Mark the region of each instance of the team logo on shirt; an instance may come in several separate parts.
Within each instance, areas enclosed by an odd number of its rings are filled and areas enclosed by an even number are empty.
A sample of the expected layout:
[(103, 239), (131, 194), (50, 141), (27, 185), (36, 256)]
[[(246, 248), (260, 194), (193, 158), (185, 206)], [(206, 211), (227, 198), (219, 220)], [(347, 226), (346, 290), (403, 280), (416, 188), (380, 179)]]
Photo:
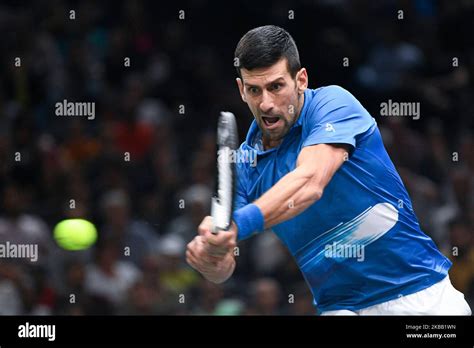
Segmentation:
[(326, 123), (325, 127), (325, 131), (330, 132), (335, 132), (335, 130), (332, 124), (330, 123)]

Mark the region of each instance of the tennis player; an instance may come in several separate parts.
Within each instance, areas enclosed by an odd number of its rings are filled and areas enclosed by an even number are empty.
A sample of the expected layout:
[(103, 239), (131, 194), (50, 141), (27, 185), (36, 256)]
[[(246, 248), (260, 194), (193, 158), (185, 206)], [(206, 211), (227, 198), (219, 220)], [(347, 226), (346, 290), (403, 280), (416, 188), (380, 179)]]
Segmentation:
[(301, 67), (297, 47), (288, 32), (276, 26), (263, 26), (251, 30), (242, 37), (235, 51), (239, 77), (237, 82), (241, 97), (248, 105), (255, 118), (239, 151), (257, 151), (257, 163), (237, 163), (237, 185), (232, 227), (229, 231), (212, 235), (212, 217), (205, 217), (198, 229), (198, 234), (187, 246), (187, 262), (211, 282), (220, 283), (231, 277), (236, 264), (234, 249), (236, 242), (268, 229), (273, 230), (293, 255), (313, 294), (315, 303), (321, 315), (470, 315), (471, 311), (463, 295), (452, 286), (448, 274), (451, 263), (421, 230), (405, 187), (384, 147), (376, 122), (354, 96), (337, 85), (308, 90), (308, 72)]

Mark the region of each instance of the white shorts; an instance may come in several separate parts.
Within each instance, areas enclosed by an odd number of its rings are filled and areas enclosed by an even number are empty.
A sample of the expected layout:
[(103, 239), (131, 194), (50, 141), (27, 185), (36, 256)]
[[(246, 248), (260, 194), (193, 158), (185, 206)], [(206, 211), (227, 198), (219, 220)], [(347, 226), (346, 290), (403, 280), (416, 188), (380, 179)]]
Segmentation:
[(471, 310), (462, 293), (457, 290), (452, 286), (449, 275), (439, 282), (425, 289), (409, 295), (368, 307), (356, 311), (344, 310), (336, 310), (323, 312), (321, 315), (472, 315)]

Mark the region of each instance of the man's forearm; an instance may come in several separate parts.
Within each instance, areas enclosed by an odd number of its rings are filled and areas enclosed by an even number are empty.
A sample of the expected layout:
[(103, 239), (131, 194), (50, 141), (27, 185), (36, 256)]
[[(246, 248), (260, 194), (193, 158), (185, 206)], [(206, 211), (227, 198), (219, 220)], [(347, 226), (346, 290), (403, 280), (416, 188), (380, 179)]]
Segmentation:
[(283, 177), (269, 190), (254, 202), (260, 209), (264, 217), (265, 223), (265, 229), (287, 220), (297, 215), (302, 212), (321, 197), (323, 191), (311, 180), (312, 176), (306, 174), (299, 167)]
[(347, 158), (349, 149), (348, 145), (332, 144), (320, 144), (303, 148), (298, 157), (296, 169), (290, 172), (283, 177), (269, 190), (253, 203), (260, 208), (265, 222), (265, 228), (269, 228), (277, 224), (292, 218), (302, 212), (322, 197), (323, 191), (326, 186), (329, 182), (334, 174)]

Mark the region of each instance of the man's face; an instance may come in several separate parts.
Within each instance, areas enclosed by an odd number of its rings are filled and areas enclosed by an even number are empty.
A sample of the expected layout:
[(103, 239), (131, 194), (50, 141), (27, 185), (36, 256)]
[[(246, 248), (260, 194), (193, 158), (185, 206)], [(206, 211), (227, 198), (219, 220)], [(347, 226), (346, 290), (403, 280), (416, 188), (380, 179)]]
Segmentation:
[(294, 79), (290, 75), (287, 65), (287, 61), (284, 57), (272, 66), (267, 68), (260, 68), (251, 70), (241, 69), (242, 79), (238, 78), (237, 81), (242, 98), (248, 105), (255, 118), (258, 125), (262, 132), (264, 144), (268, 147), (273, 147), (278, 145), (296, 121), (304, 101), (304, 91), (307, 86), (307, 74), (304, 68), (298, 71)]

